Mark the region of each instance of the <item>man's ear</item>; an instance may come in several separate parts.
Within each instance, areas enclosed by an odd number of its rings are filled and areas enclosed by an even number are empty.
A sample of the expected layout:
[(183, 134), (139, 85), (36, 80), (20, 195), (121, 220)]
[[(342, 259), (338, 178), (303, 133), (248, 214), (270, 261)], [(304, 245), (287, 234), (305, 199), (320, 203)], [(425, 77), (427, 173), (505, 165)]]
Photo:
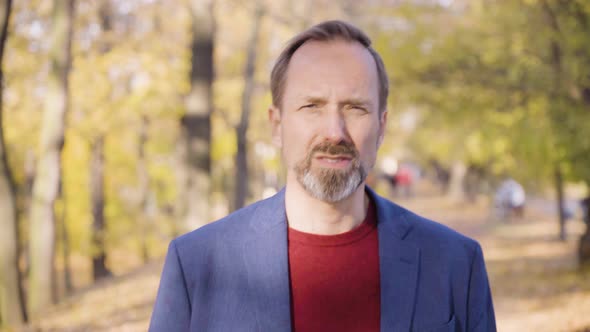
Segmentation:
[(269, 107), (268, 112), (269, 121), (271, 126), (272, 142), (276, 147), (281, 148), (282, 146), (282, 140), (281, 117), (281, 112), (277, 107), (273, 105), (273, 106)]
[(386, 130), (386, 128), (387, 118), (388, 112), (389, 111), (385, 110), (380, 114), (379, 119), (379, 130), (378, 143), (377, 147), (380, 147), (383, 141)]

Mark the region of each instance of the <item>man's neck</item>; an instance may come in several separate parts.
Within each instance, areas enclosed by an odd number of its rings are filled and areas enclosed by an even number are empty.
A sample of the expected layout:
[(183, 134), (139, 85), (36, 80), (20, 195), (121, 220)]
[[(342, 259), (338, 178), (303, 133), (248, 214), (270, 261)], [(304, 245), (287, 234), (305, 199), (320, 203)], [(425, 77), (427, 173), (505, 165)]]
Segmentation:
[(287, 179), (285, 198), (286, 211), (289, 227), (302, 232), (323, 235), (331, 235), (340, 234), (352, 230), (361, 224), (365, 218), (368, 205), (368, 198), (365, 193), (365, 183), (361, 184), (352, 195), (339, 202), (331, 203), (319, 200), (311, 196), (300, 184), (295, 178)]

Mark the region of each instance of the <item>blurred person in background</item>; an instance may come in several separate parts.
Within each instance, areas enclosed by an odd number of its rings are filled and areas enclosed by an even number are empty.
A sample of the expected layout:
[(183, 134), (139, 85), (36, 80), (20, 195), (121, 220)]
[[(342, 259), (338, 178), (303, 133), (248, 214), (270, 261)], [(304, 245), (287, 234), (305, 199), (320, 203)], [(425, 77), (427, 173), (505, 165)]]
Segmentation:
[(273, 141), (280, 148), (287, 173), (285, 188), (270, 198), (255, 203), (172, 241), (169, 247), (149, 331), (496, 331), (491, 293), (481, 247), (477, 242), (442, 225), (419, 216), (378, 195), (366, 185), (366, 177), (374, 165), (385, 131), (389, 85), (383, 62), (365, 33), (350, 24), (339, 21), (328, 21), (312, 27), (296, 36), (281, 53), (271, 73), (272, 105), (269, 110)]
[(524, 212), (526, 200), (526, 195), (524, 189), (520, 183), (511, 178), (506, 178), (497, 189), (494, 200), (498, 215), (501, 220), (509, 221), (516, 217), (521, 220), (524, 216)]
[(413, 185), (416, 178), (415, 172), (411, 169), (408, 165), (402, 164), (398, 169), (395, 175), (395, 180), (397, 187), (398, 192), (401, 197), (408, 198), (412, 197), (413, 193)]

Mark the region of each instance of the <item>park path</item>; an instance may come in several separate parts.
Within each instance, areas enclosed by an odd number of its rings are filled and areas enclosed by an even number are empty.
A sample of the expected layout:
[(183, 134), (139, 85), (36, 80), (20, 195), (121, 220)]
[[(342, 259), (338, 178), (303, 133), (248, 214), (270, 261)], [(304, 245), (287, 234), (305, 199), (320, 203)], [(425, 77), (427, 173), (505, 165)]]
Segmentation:
[[(510, 223), (491, 222), (485, 201), (469, 204), (453, 201), (437, 196), (426, 194), (410, 199), (395, 200), (400, 204), (426, 217), (436, 220), (478, 240), (483, 246), (494, 299), (499, 332), (520, 331), (569, 331), (573, 332), (590, 331), (590, 275), (579, 271), (576, 264), (575, 251), (577, 240), (583, 229), (582, 221), (572, 221), (568, 226), (569, 238), (565, 243), (557, 240), (557, 223), (545, 211), (529, 210), (524, 220)], [(24, 331), (146, 331), (154, 299), (156, 294), (163, 260), (159, 259), (130, 273), (101, 282), (88, 288), (79, 290), (72, 296), (55, 307), (48, 310), (44, 317)]]
[(558, 226), (554, 213), (554, 202), (547, 199), (535, 199), (535, 204), (527, 209), (524, 219), (510, 222), (491, 221), (489, 205), (483, 199), (474, 204), (459, 203), (439, 197), (419, 197), (412, 200), (402, 200), (398, 203), (424, 216), (441, 222), (479, 241), (483, 248), (494, 299), (498, 330), (503, 332), (520, 331), (551, 332), (568, 331), (575, 332), (590, 331), (590, 271), (579, 271), (576, 254), (578, 240), (584, 229), (584, 223), (578, 219), (572, 220), (567, 224), (568, 237), (565, 242), (558, 240)]

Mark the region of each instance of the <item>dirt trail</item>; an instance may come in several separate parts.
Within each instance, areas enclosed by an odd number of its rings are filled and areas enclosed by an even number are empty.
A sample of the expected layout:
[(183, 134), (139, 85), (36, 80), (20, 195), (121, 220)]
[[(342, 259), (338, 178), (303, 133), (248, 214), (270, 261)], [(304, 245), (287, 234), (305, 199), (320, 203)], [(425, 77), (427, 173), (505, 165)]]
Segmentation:
[[(569, 239), (565, 242), (556, 241), (557, 223), (544, 213), (528, 212), (524, 220), (511, 223), (489, 222), (487, 205), (481, 202), (473, 205), (456, 203), (434, 196), (423, 196), (410, 200), (399, 200), (398, 203), (426, 217), (434, 219), (478, 240), (483, 247), (493, 292), (499, 331), (581, 331), (590, 330), (590, 274), (578, 272), (575, 254), (577, 240), (583, 229), (582, 221), (573, 221), (568, 225)], [(163, 260), (158, 260), (129, 274), (111, 279), (82, 290), (50, 310), (27, 331), (146, 331), (159, 280)]]
[(494, 299), (498, 330), (503, 332), (520, 331), (550, 332), (561, 331), (590, 331), (590, 271), (579, 271), (576, 255), (578, 240), (584, 229), (582, 220), (572, 220), (567, 225), (568, 239), (564, 242), (558, 240), (558, 226), (554, 216), (547, 213), (549, 207), (528, 209), (524, 219), (508, 223), (490, 220), (490, 210), (483, 200), (477, 204), (471, 205), (450, 202), (444, 199), (432, 197), (398, 201), (400, 204), (430, 218), (446, 224), (464, 234), (474, 238), (482, 244)]

